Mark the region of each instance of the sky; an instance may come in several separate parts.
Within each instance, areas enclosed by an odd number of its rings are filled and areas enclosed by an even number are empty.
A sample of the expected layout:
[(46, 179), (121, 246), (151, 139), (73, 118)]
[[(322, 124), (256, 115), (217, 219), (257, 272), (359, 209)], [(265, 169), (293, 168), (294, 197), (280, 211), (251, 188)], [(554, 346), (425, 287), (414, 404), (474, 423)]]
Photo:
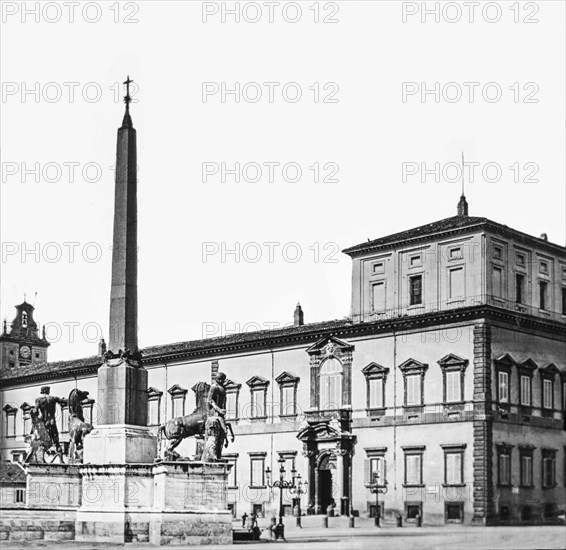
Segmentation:
[(342, 318), (350, 313), (351, 259), (340, 250), (365, 241), (454, 215), (461, 190), (459, 167), (464, 151), (466, 191), (470, 214), (489, 218), (535, 236), (547, 233), (550, 241), (565, 245), (565, 4), (557, 1), (479, 3), (471, 14), (469, 3), (377, 1), (309, 2), (205, 2), (195, 1), (81, 2), (71, 15), (69, 3), (2, 2), (1, 43), (1, 232), (2, 244), (0, 314), (10, 322), (24, 296), (36, 306), (35, 319), (47, 328), (50, 361), (95, 355), (99, 336), (108, 337), (116, 132), (124, 114), (122, 81), (129, 75), (134, 81), (131, 112), (138, 139), (139, 340), (142, 347), (284, 325), (292, 322), (295, 305), (301, 302), (307, 323)]

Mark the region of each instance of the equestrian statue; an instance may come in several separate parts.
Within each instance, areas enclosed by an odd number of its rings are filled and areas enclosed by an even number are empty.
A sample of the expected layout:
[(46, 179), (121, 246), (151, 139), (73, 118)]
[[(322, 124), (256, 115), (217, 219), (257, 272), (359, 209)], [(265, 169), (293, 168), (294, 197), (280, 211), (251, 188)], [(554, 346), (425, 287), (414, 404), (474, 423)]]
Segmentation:
[(222, 446), (228, 447), (227, 431), (230, 432), (232, 443), (235, 439), (231, 425), (225, 421), (226, 409), (226, 375), (220, 371), (216, 376), (213, 384), (210, 388), (206, 382), (199, 382), (194, 388), (196, 395), (196, 408), (191, 414), (181, 417), (174, 418), (159, 426), (158, 433), (158, 444), (161, 451), (164, 439), (167, 440), (165, 448), (160, 454), (164, 460), (176, 460), (182, 458), (174, 449), (186, 438), (193, 436), (198, 439), (195, 460), (201, 460), (209, 462), (219, 461), (222, 457)]

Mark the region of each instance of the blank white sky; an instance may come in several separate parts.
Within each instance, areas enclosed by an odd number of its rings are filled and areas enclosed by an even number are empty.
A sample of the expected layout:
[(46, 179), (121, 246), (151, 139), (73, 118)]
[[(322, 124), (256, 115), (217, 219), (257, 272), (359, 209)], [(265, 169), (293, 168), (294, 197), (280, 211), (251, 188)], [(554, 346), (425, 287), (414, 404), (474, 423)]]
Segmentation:
[[(471, 215), (484, 216), (537, 236), (546, 231), (553, 242), (565, 244), (564, 141), (564, 2), (537, 2), (539, 24), (514, 23), (511, 2), (501, 2), (502, 21), (489, 25), (478, 11), (475, 23), (420, 22), (418, 15), (401, 22), (402, 2), (354, 1), (340, 3), (337, 24), (313, 24), (312, 2), (300, 2), (304, 14), (296, 24), (287, 23), (275, 8), (275, 23), (267, 23), (267, 11), (259, 23), (220, 23), (219, 14), (202, 23), (200, 2), (138, 2), (137, 23), (113, 23), (112, 2), (100, 2), (101, 21), (86, 23), (79, 11), (75, 22), (22, 22), (19, 12), (2, 24), (2, 81), (17, 86), (18, 94), (3, 97), (1, 139), (4, 172), (15, 164), (81, 162), (74, 184), (64, 174), (54, 183), (2, 174), (2, 241), (16, 245), (17, 254), (2, 258), (2, 317), (13, 318), (13, 305), (38, 292), (36, 318), (41, 323), (57, 323), (63, 330), (48, 352), (51, 361), (94, 354), (97, 347), (80, 334), (87, 323), (99, 324), (106, 337), (109, 303), (114, 161), (117, 129), (123, 116), (123, 103), (115, 101), (116, 84), (130, 74), (140, 88), (131, 112), (138, 135), (139, 183), (139, 317), (141, 346), (201, 338), (203, 322), (218, 323), (217, 334), (247, 324), (288, 323), (299, 299), (308, 322), (345, 317), (350, 307), (350, 258), (338, 252), (337, 263), (322, 262), (327, 252), (456, 214), (460, 185), (412, 177), (402, 182), (402, 162), (459, 162), (462, 149), (469, 161), (499, 163), (504, 169), (499, 183), (487, 183), (480, 177), (466, 188)], [(299, 163), (304, 170), (301, 182), (220, 183), (217, 178), (201, 182), (202, 162), (262, 162)], [(220, 102), (217, 96), (201, 102), (201, 82), (298, 82), (304, 94), (300, 103), (287, 103), (277, 91), (274, 103)], [(459, 83), (480, 82), (478, 102), (401, 100), (402, 82)], [(202, 242), (228, 243), (278, 242), (273, 263), (268, 262), (268, 248), (257, 264), (216, 256), (202, 262)], [(23, 84), (32, 89), (37, 81), (47, 95), (46, 83), (55, 82), (64, 92), (56, 103), (20, 96)], [(314, 183), (309, 168), (314, 162), (339, 164), (339, 183)], [(339, 104), (314, 103), (311, 84), (337, 82)], [(536, 82), (538, 104), (514, 103), (510, 85)], [(509, 165), (537, 163), (539, 183), (515, 183)], [(501, 101), (492, 104), (481, 99), (481, 86), (496, 81), (504, 91)], [(79, 170), (89, 161), (104, 167), (101, 179), (93, 184), (83, 180)], [(299, 243), (303, 257), (296, 263), (285, 262), (280, 251), (289, 241)], [(91, 103), (81, 98), (85, 83), (98, 83), (103, 97)], [(89, 263), (81, 256), (85, 244), (95, 242), (102, 252), (101, 260)], [(21, 256), (22, 244), (41, 247), (41, 261)], [(74, 103), (69, 101), (64, 82), (79, 82)], [(63, 242), (79, 242), (73, 263)], [(58, 262), (45, 261), (58, 252), (49, 242), (58, 243), (63, 255)], [(68, 323), (78, 323), (74, 339), (69, 338)], [(314, 259), (314, 242), (322, 248), (318, 263)], [(122, 4), (121, 19), (133, 12)], [(529, 16), (522, 2), (520, 18)]]

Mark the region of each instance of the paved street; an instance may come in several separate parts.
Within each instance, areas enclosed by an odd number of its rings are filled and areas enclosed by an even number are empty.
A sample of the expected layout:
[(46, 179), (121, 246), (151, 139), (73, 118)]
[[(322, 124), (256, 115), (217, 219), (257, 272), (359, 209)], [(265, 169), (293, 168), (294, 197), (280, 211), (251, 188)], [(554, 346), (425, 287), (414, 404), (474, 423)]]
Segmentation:
[[(331, 526), (325, 530), (320, 525), (320, 518), (308, 518), (304, 529), (298, 529), (291, 525), (295, 521), (289, 517), (286, 530), (287, 548), (305, 548), (310, 550), (359, 549), (407, 550), (414, 549), (424, 550), (429, 549), (453, 550), (484, 549), (512, 550), (535, 549), (562, 549), (566, 547), (566, 532), (563, 526), (511, 527), (479, 527), (457, 526), (425, 527), (420, 528), (410, 527), (397, 528), (387, 525), (379, 529), (373, 527), (371, 521), (358, 518), (357, 527), (353, 529), (348, 528), (340, 517), (331, 519)], [(38, 541), (23, 543), (2, 543), (2, 550), (30, 550), (56, 548), (60, 550), (105, 550), (114, 546), (104, 544)], [(269, 541), (265, 530), (260, 542), (239, 544), (235, 545), (239, 550), (273, 548), (275, 543)], [(129, 544), (125, 546), (130, 550), (139, 550), (153, 548), (147, 544)], [(206, 549), (226, 549), (228, 546), (207, 546)], [(189, 548), (181, 545), (174, 548)]]

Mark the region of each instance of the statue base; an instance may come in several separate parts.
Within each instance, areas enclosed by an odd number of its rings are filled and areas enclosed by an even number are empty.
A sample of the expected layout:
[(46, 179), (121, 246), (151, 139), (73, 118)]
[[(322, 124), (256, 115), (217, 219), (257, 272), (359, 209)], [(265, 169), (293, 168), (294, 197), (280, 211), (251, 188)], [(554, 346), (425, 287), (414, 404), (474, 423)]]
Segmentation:
[(98, 464), (152, 463), (157, 455), (157, 440), (148, 427), (132, 425), (112, 425), (99, 425), (84, 439), (83, 463)]

